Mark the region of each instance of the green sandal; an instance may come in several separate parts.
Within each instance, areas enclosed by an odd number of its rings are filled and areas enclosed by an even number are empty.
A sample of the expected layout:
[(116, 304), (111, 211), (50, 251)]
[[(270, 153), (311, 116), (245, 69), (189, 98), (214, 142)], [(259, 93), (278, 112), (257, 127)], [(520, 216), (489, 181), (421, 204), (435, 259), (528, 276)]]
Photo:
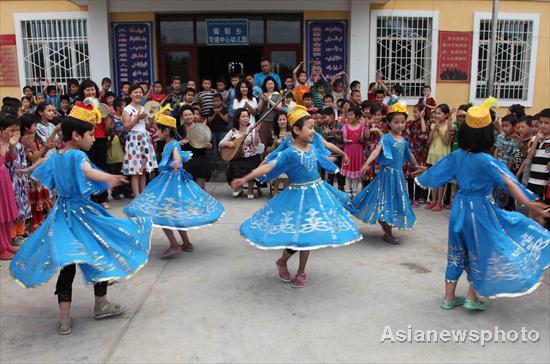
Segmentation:
[(485, 303), (481, 301), (477, 300), (478, 301), (473, 301), (469, 299), (466, 299), (463, 306), (467, 309), (470, 310), (477, 310), (484, 311), (486, 308), (487, 307)]
[(122, 313), (128, 308), (119, 304), (114, 304), (109, 302), (104, 305), (98, 310), (94, 310), (95, 319), (98, 320), (115, 316), (122, 314)]
[(465, 301), (465, 297), (460, 296), (456, 296), (454, 300), (453, 301), (443, 300), (441, 302), (440, 306), (442, 309), (449, 310), (457, 306), (464, 305)]

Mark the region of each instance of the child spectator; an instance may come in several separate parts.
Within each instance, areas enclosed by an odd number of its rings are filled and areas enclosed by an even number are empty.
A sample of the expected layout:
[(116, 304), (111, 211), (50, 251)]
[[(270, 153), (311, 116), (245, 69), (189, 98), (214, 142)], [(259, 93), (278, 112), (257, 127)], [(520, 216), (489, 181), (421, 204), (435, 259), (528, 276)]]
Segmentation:
[(352, 105), (357, 107), (361, 106), (362, 102), (362, 99), (361, 92), (357, 90), (352, 90), (350, 96), (350, 101)]
[(399, 99), (403, 91), (403, 87), (398, 84), (391, 87), (390, 92), (390, 97), (388, 101), (387, 106), (390, 107), (395, 104), (399, 102)]
[[(433, 165), (450, 153), (451, 135), (452, 130), (451, 113), (448, 104), (441, 104), (434, 110), (434, 120), (430, 127), (430, 132), (428, 140), (429, 150), (427, 160), (427, 165)], [(437, 212), (442, 210), (445, 187), (440, 187), (436, 189), (433, 189), (432, 202), (426, 208)]]
[(370, 137), (369, 129), (361, 122), (362, 112), (360, 108), (355, 106), (350, 109), (347, 122), (343, 125), (343, 135), (344, 151), (348, 156), (350, 161), (348, 165), (341, 167), (341, 173), (345, 178), (345, 184), (344, 188), (346, 192), (354, 194), (358, 193), (361, 188), (361, 168), (365, 160), (364, 157), (364, 141)]
[(220, 94), (222, 97), (222, 101), (223, 105), (227, 110), (229, 107), (229, 98), (230, 100), (229, 92), (226, 88), (226, 80), (222, 78), (219, 78), (216, 82), (216, 93)]
[(310, 89), (313, 99), (313, 104), (316, 109), (319, 110), (323, 108), (324, 96), (330, 94), (330, 88), (329, 84), (324, 75), (320, 72), (320, 78)]
[(302, 102), (303, 105), (307, 110), (311, 115), (311, 112), (317, 111), (318, 110), (314, 107), (313, 98), (313, 97), (311, 93), (308, 92), (304, 94), (303, 93)]
[[(124, 140), (121, 136), (123, 128), (122, 117), (122, 112), (125, 106), (125, 102), (122, 98), (118, 98), (116, 110), (118, 110), (118, 117), (116, 111), (110, 128), (106, 130), (108, 140), (106, 162), (106, 168), (108, 173), (116, 175), (122, 175), (122, 168), (124, 160)], [(120, 200), (124, 194), (125, 185), (120, 185), (111, 189), (111, 195), (114, 200)]]
[(334, 75), (331, 81), (332, 94), (333, 100), (344, 99), (346, 98), (346, 91), (348, 87), (347, 83), (348, 81), (348, 76), (345, 71), (341, 71)]
[(203, 78), (202, 83), (202, 91), (198, 93), (198, 98), (200, 105), (202, 118), (207, 118), (212, 112), (214, 108), (213, 101), (213, 97), (216, 93), (212, 88), (212, 80), (209, 78)]
[(283, 96), (287, 93), (289, 92), (293, 93), (294, 91), (295, 86), (294, 83), (294, 78), (292, 74), (288, 74), (285, 78), (284, 83), (285, 88), (281, 91), (281, 93)]
[(519, 136), (518, 141), (518, 147), (514, 153), (510, 162), (509, 169), (515, 174), (517, 178), (521, 181), (523, 180), (522, 175), (524, 170), (520, 170), (523, 164), (527, 157), (528, 153), (529, 145), (531, 141), (532, 137), (532, 126), (531, 128), (533, 117), (531, 116), (523, 116), (516, 125), (516, 132)]
[(339, 110), (339, 114), (338, 118), (339, 122), (345, 122), (347, 119), (349, 111), (351, 107), (351, 103), (347, 100), (345, 99), (341, 99), (338, 104)]
[(226, 134), (229, 129), (229, 119), (228, 112), (227, 108), (223, 105), (223, 96), (220, 94), (215, 94), (213, 98), (213, 104), (214, 108), (211, 114), (207, 119), (207, 123), (211, 130), (212, 134), (212, 148), (213, 160), (217, 161), (221, 161), (218, 151), (218, 146), (220, 141), (224, 138)]
[(116, 99), (116, 95), (111, 91), (107, 91), (104, 96), (105, 102), (109, 107), (110, 108), (114, 110), (114, 100)]
[(517, 119), (516, 116), (510, 114), (503, 117), (501, 122), (503, 131), (503, 133), (498, 135), (496, 139), (495, 145), (494, 158), (498, 159), (504, 164), (508, 166), (511, 160), (513, 155), (519, 147), (517, 139), (515, 135), (515, 127), (517, 123)]
[[(322, 130), (322, 135), (324, 139), (328, 142), (333, 144), (340, 149), (344, 149), (343, 136), (343, 122), (338, 122), (331, 108), (324, 108), (321, 113), (324, 118), (324, 124)], [(328, 174), (328, 177), (326, 177), (327, 182), (332, 186), (336, 175), (339, 190), (344, 190), (345, 178), (340, 173), (336, 174)], [(339, 166), (341, 165), (342, 157), (337, 157), (335, 164)], [(323, 169), (323, 179), (325, 179), (326, 174)]]
[(375, 101), (380, 107), (384, 116), (387, 115), (388, 111), (388, 107), (384, 102), (385, 95), (385, 91), (382, 89), (377, 89), (375, 93)]
[[(418, 104), (419, 104), (423, 105), (425, 109), (424, 114), (427, 120), (428, 119), (429, 119), (433, 110), (435, 109), (436, 105), (437, 105), (435, 100), (431, 95), (431, 86), (427, 85), (424, 85), (422, 89), (422, 95), (424, 96), (419, 99)], [(455, 133), (458, 134), (458, 132)]]
[(516, 117), (518, 120), (522, 119), (525, 115), (525, 107), (519, 104), (512, 104), (508, 109), (509, 114), (516, 116)]
[(350, 83), (350, 92), (354, 91), (356, 90), (360, 92), (361, 90), (361, 85), (360, 81), (356, 80), (355, 80)]
[(68, 116), (70, 114), (71, 108), (70, 99), (69, 95), (61, 95), (59, 99), (60, 101), (60, 107), (57, 111), (58, 115), (63, 118)]
[(377, 103), (376, 100), (376, 92), (378, 88), (377, 86), (377, 82), (370, 82), (368, 88), (367, 100), (371, 102), (372, 103)]
[(30, 112), (32, 104), (32, 100), (28, 97), (27, 96), (23, 96), (21, 99), (21, 109), (23, 114)]
[[(367, 126), (369, 129), (370, 136), (367, 138), (365, 152), (365, 160), (373, 153), (377, 146), (380, 140), (384, 135), (387, 131), (387, 126), (383, 119), (382, 109), (379, 104), (374, 104), (371, 106), (371, 110), (372, 120), (367, 121)], [(377, 163), (372, 163), (365, 176), (366, 176), (367, 181), (371, 181), (374, 179), (380, 168)]]
[(293, 70), (294, 86), (294, 96), (297, 104), (305, 106), (303, 102), (303, 98), (306, 93), (310, 93), (310, 89), (307, 84), (308, 79), (307, 78), (307, 74), (305, 70), (298, 71), (303, 66), (304, 62), (300, 62), (297, 67)]
[(62, 92), (62, 88), (60, 84), (56, 84), (50, 85), (46, 80), (46, 87), (44, 88), (44, 92), (46, 96), (46, 101), (51, 104), (55, 106), (56, 110), (60, 108), (60, 96), (57, 92)]
[(99, 95), (98, 99), (99, 99), (101, 103), (105, 103), (106, 93), (110, 91), (111, 86), (112, 82), (110, 78), (106, 77), (102, 79), (99, 92)]
[(130, 91), (129, 93), (130, 88), (130, 84), (127, 82), (122, 82), (120, 89), (120, 93), (119, 96), (123, 97), (127, 105), (128, 104), (131, 102)]
[(323, 110), (327, 108), (329, 108), (333, 110), (336, 118), (338, 115), (338, 111), (335, 105), (333, 95), (325, 95), (324, 99)]
[(164, 88), (162, 82), (161, 82), (157, 80), (157, 81), (154, 82), (153, 87), (152, 87), (147, 99), (150, 101), (155, 101), (161, 103), (163, 103), (167, 97), (167, 96), (163, 91)]
[[(415, 158), (419, 166), (426, 166), (427, 152), (428, 126), (424, 118), (424, 113), (425, 109), (423, 105), (418, 104), (413, 107), (412, 120), (407, 121), (403, 135), (404, 138), (408, 141), (411, 153)], [(412, 173), (412, 166), (408, 163), (405, 170), (405, 174), (407, 181), (409, 197), (410, 198), (412, 207), (419, 207), (421, 201), (425, 200), (428, 191), (423, 190), (420, 186), (416, 185)]]
[[(170, 86), (171, 89), (167, 99), (168, 100), (164, 101), (170, 103), (171, 106), (174, 110), (177, 105), (178, 104), (183, 101), (184, 97), (184, 94), (181, 89), (182, 85), (182, 82), (180, 77), (176, 76), (172, 78)], [(192, 89), (196, 90), (196, 87)]]
[(71, 107), (75, 102), (78, 98), (79, 82), (75, 79), (69, 79), (67, 83), (68, 85), (68, 94), (70, 101)]
[(528, 183), (528, 189), (535, 193), (542, 201), (546, 200), (545, 195), (550, 175), (549, 171), (550, 155), (550, 108), (546, 108), (539, 113), (539, 131), (534, 139), (534, 143), (529, 151), (528, 158), (532, 161)]
[(31, 102), (31, 107), (37, 106), (35, 105), (37, 104), (36, 102), (33, 88), (29, 86), (25, 86), (23, 89), (23, 92), (24, 96), (28, 98)]

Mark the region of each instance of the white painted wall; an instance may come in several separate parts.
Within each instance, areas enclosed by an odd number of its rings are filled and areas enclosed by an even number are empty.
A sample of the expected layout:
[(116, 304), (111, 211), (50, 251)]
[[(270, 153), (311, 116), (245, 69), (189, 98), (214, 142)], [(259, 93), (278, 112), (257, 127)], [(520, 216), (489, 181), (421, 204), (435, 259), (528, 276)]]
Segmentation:
[(363, 97), (366, 98), (366, 94), (369, 81), (369, 49), (370, 39), (369, 35), (370, 29), (370, 2), (361, 0), (351, 0), (350, 9), (350, 21), (349, 25), (350, 29), (349, 64), (349, 73), (351, 77), (350, 82), (356, 80), (361, 81)]
[(108, 7), (107, 0), (95, 0), (88, 3), (88, 33), (90, 68), (91, 79), (96, 82), (99, 86), (102, 78), (107, 77), (112, 78), (111, 65), (110, 29)]

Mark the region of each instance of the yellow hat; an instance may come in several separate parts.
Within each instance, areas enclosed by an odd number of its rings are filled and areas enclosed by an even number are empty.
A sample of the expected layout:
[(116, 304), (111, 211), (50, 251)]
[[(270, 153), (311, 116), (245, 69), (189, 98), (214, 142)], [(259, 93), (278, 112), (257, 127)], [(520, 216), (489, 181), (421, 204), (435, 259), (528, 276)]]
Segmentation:
[(310, 115), (305, 107), (301, 105), (297, 105), (291, 110), (289, 110), (287, 119), (290, 126), (291, 127), (301, 118), (305, 116), (310, 116)]
[(101, 114), (99, 110), (91, 104), (86, 105), (81, 102), (76, 102), (68, 116), (94, 125), (101, 123)]
[(172, 128), (176, 128), (176, 119), (169, 115), (165, 114), (166, 111), (171, 111), (172, 109), (169, 104), (167, 104), (156, 113), (154, 118), (154, 122), (158, 124), (164, 125)]
[(489, 109), (483, 106), (473, 106), (468, 109), (466, 120), (466, 124), (470, 127), (473, 128), (482, 128), (487, 126), (491, 124), (492, 120), (490, 114)]
[(389, 113), (396, 112), (403, 113), (407, 113), (407, 110), (405, 105), (400, 102), (396, 102), (398, 103), (393, 104), (388, 110)]

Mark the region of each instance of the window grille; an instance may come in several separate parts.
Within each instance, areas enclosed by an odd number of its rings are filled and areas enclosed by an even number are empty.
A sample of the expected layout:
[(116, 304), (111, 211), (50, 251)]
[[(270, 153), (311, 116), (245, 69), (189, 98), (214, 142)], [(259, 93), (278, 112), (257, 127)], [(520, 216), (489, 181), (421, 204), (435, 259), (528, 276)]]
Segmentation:
[(388, 86), (399, 84), (404, 88), (402, 97), (422, 97), (422, 87), (427, 84), (433, 87), (432, 80), (432, 53), (435, 41), (434, 36), (434, 19), (430, 16), (413, 16), (375, 15), (376, 33), (376, 45), (375, 52), (376, 72), (382, 73)]
[(25, 84), (35, 88), (35, 92), (41, 92), (40, 88), (44, 86), (45, 80), (60, 83), (67, 93), (67, 81), (72, 78), (80, 80), (90, 77), (87, 22), (86, 18), (74, 18), (76, 19), (21, 20), (20, 24), (21, 30), (21, 39), (24, 61), (24, 80)]
[[(497, 24), (497, 38), (495, 60), (494, 96), (499, 100), (518, 101), (524, 101), (528, 100), (530, 71), (530, 65), (532, 54), (533, 30), (533, 20), (498, 20)], [(478, 36), (479, 46), (477, 64), (477, 76), (475, 88), (475, 99), (483, 99), (488, 97), (489, 54), (491, 35), (491, 19), (480, 19)]]

